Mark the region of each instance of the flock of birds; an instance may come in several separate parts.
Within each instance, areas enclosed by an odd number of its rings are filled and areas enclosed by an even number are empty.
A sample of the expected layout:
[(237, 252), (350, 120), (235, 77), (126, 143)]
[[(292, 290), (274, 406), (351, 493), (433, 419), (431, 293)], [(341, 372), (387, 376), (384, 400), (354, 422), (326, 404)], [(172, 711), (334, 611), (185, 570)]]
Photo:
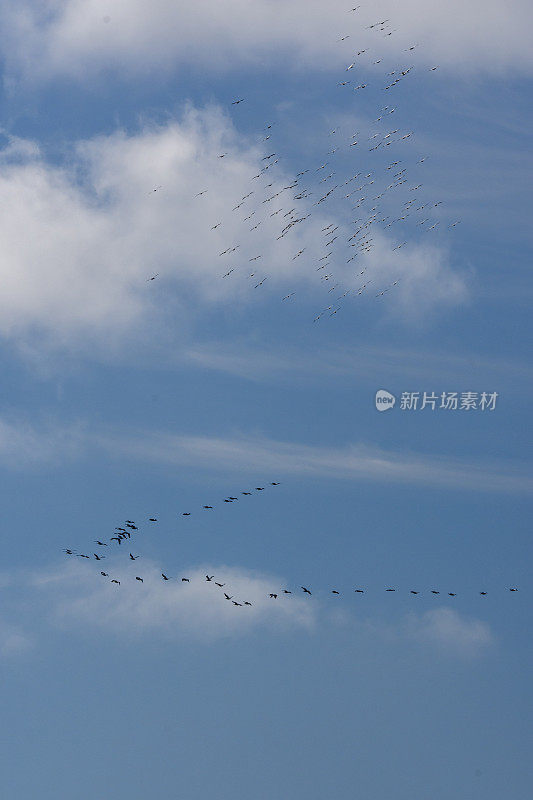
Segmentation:
[[(416, 43), (405, 49), (405, 61), (386, 74), (380, 84), (376, 85), (379, 72), (375, 67), (387, 59), (367, 46), (350, 52), (352, 33), (347, 33), (338, 39), (339, 46), (347, 49), (346, 68), (337, 86), (352, 98), (375, 87), (380, 97), (371, 131), (353, 130), (346, 136), (339, 127), (330, 131), (323, 159), (302, 169), (285, 184), (275, 168), (283, 158), (274, 147), (262, 157), (262, 167), (251, 177), (249, 190), (228, 207), (228, 215), (242, 214), (243, 236), (240, 242), (227, 242), (224, 220), (214, 220), (209, 226), (219, 245), (218, 258), (230, 263), (220, 271), (220, 279), (246, 278), (254, 289), (260, 289), (270, 277), (262, 259), (277, 256), (259, 252), (237, 265), (234, 261), (242, 253), (253, 252), (254, 232), (261, 227), (277, 234), (276, 241), (283, 240), (294, 232), (314, 225), (313, 233), (319, 233), (323, 241), (318, 253), (307, 252), (306, 247), (296, 249), (290, 260), (303, 259), (331, 297), (313, 321), (336, 315), (347, 298), (370, 294), (380, 298), (397, 287), (402, 277), (389, 272), (394, 266), (393, 254), (407, 245), (405, 227), (414, 223), (413, 230), (424, 234), (434, 232), (446, 224), (439, 214), (443, 201), (424, 197), (420, 174), (427, 155), (416, 155), (414, 171), (408, 162), (415, 131), (404, 129), (398, 120), (401, 116), (395, 97), (400, 85), (412, 81), (418, 71), (409, 58), (418, 47)], [(389, 230), (399, 235), (387, 254), (389, 280), (382, 286), (383, 276), (369, 257), (378, 240), (382, 245)], [(395, 32), (387, 18), (367, 26), (383, 48)], [(273, 143), (275, 124), (266, 123), (261, 144), (265, 148)], [(317, 212), (334, 212), (339, 221), (317, 227), (315, 219), (325, 220)], [(245, 97), (234, 99), (231, 105), (242, 108), (247, 102)], [(204, 187), (195, 196), (195, 200), (204, 197), (210, 189)], [(284, 296), (281, 301), (290, 301), (297, 293), (295, 289)], [(422, 70), (433, 74), (439, 67), (433, 66)], [(461, 221), (454, 220), (447, 226), (454, 229)], [(279, 223), (273, 232), (269, 219)], [(221, 152), (218, 159), (228, 158), (228, 152)], [(357, 13), (359, 6), (348, 10)], [(343, 220), (349, 220), (347, 229)]]
[[(347, 136), (339, 127), (330, 130), (324, 157), (300, 170), (284, 185), (278, 165), (283, 157), (271, 146), (275, 133), (274, 123), (266, 123), (260, 142), (265, 151), (259, 171), (250, 178), (250, 189), (228, 206), (228, 215), (242, 215), (243, 244), (226, 241), (224, 220), (214, 220), (206, 232), (216, 238), (219, 259), (229, 263), (221, 270), (220, 279), (229, 281), (244, 275), (254, 289), (262, 287), (269, 278), (267, 268), (263, 268), (263, 253), (257, 253), (238, 265), (234, 261), (240, 253), (250, 251), (255, 231), (276, 224), (276, 241), (290, 240), (291, 234), (314, 225), (322, 243), (319, 253), (309, 253), (304, 246), (296, 249), (290, 260), (303, 259), (333, 297), (313, 320), (336, 315), (346, 298), (372, 294), (379, 299), (399, 285), (400, 275), (381, 287), (376, 285), (370, 253), (386, 240), (387, 232), (400, 232), (395, 243), (390, 245), (390, 255), (407, 246), (405, 230), (414, 222), (413, 230), (429, 234), (445, 224), (441, 215), (442, 200), (424, 197), (421, 175), (427, 156), (418, 153), (410, 165), (414, 131), (402, 127), (399, 107), (395, 104), (400, 85), (413, 81), (419, 71), (409, 58), (419, 46), (414, 44), (405, 49), (405, 61), (384, 75), (380, 85), (376, 85), (379, 64), (390, 59), (368, 47), (350, 51), (352, 32), (339, 36), (338, 45), (347, 49), (346, 65), (336, 87), (353, 98), (376, 87), (381, 98), (370, 130), (351, 130)], [(90, 555), (67, 547), (64, 552), (71, 557), (103, 561), (102, 548), (112, 546), (129, 551), (133, 535), (140, 530), (135, 521), (128, 519), (113, 532), (108, 541), (95, 540), (99, 551)], [(220, 588), (222, 599), (236, 607), (251, 606), (251, 600), (237, 598), (224, 581), (206, 573), (204, 582)], [(395, 32), (388, 18), (366, 26), (383, 48)], [(277, 588), (267, 594), (274, 601), (298, 592), (310, 597), (313, 593), (309, 587), (301, 585), (297, 589)], [(315, 221), (330, 213), (340, 221), (324, 225), (317, 231)], [(161, 581), (190, 583), (190, 576), (172, 577), (162, 571)], [(458, 592), (425, 589), (430, 595), (456, 597)], [(102, 569), (99, 574), (117, 586), (123, 581)], [(240, 492), (241, 497), (265, 491), (266, 486)], [(245, 97), (237, 97), (230, 105), (240, 108), (247, 103)], [(230, 495), (222, 500), (225, 505), (237, 502), (240, 496)], [(202, 188), (193, 198), (200, 201), (210, 189)], [(206, 502), (198, 512), (211, 512), (215, 506)], [(282, 302), (290, 301), (297, 293), (295, 289), (283, 297)], [(401, 592), (397, 587), (389, 586), (381, 590), (389, 593)], [(140, 556), (128, 551), (128, 562), (135, 562)], [(368, 590), (359, 586), (349, 590), (362, 595)], [(333, 587), (327, 591), (334, 596), (341, 596), (341, 590)], [(147, 194), (154, 194), (165, 188), (159, 184)], [(410, 596), (424, 594), (419, 589), (409, 589)], [(433, 74), (439, 67), (433, 66), (422, 70)], [(150, 525), (159, 522), (156, 516), (147, 518)], [(185, 509), (180, 515), (188, 518), (193, 512)], [(144, 578), (137, 574), (133, 579), (142, 585)], [(461, 220), (448, 223), (448, 228), (455, 228)], [(146, 279), (150, 282), (160, 277), (157, 273)], [(223, 152), (217, 155), (222, 160), (230, 154)], [(360, 5), (347, 10), (355, 14)], [(480, 589), (479, 596), (486, 596), (488, 592)], [(341, 264), (341, 277), (335, 274)], [(270, 486), (278, 486), (279, 482), (271, 481)], [(518, 592), (514, 586), (507, 591)]]
[[(128, 519), (120, 526), (116, 526), (113, 534), (106, 542), (99, 539), (94, 541), (99, 548), (111, 546), (118, 547), (124, 543), (131, 547), (132, 536), (139, 531), (139, 527), (134, 520)], [(237, 599), (226, 583), (216, 579), (215, 575), (206, 574), (204, 582), (225, 590), (221, 594), (225, 600), (237, 607), (252, 606), (253, 602), (241, 598)], [(300, 585), (298, 589), (278, 588), (268, 592), (269, 599), (276, 600), (282, 597), (299, 593), (310, 596), (314, 593), (306, 586)], [(67, 556), (100, 562), (106, 558), (101, 552), (89, 554), (80, 552), (70, 547), (63, 549)], [(173, 577), (165, 572), (161, 572), (161, 581), (166, 582), (177, 581), (184, 584), (189, 584), (192, 579), (186, 576)], [(124, 578), (113, 576), (101, 569), (100, 576), (109, 579), (112, 584), (120, 586)], [(441, 591), (433, 588), (425, 591), (434, 596), (441, 595), (451, 597), (456, 597), (458, 593), (450, 591)], [(268, 486), (258, 486), (251, 490), (240, 491), (240, 496), (251, 496), (255, 493), (264, 491)], [(239, 498), (233, 495), (229, 495), (221, 501), (227, 503), (236, 503)], [(128, 562), (135, 562), (141, 557), (128, 550)], [(356, 594), (364, 594), (369, 590), (361, 587), (355, 587), (352, 591)], [(346, 593), (335, 588), (328, 590), (331, 595), (338, 596)], [(214, 510), (215, 506), (208, 504), (204, 504), (200, 511), (209, 511)], [(388, 586), (383, 590), (387, 593), (394, 593), (398, 591), (397, 587)], [(410, 589), (408, 594), (417, 596), (424, 593), (420, 590)], [(140, 575), (135, 575), (134, 580), (139, 583), (143, 584), (145, 579)], [(149, 517), (147, 522), (153, 524), (158, 522), (157, 517)], [(271, 481), (268, 485), (273, 487), (281, 485), (279, 481)], [(518, 588), (513, 586), (508, 588), (508, 592), (517, 592)], [(480, 590), (479, 596), (488, 596), (487, 590)], [(191, 516), (192, 512), (184, 511), (181, 516)]]

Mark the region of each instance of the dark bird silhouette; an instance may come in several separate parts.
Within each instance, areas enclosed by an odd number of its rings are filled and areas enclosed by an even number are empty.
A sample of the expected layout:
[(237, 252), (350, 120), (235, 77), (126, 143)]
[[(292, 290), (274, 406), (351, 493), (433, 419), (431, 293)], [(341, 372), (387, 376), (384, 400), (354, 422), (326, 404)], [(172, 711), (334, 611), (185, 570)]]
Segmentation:
[(244, 605), (251, 606), (252, 606), (252, 603), (248, 601), (244, 601)]
[(181, 580), (183, 582), (190, 582), (190, 579), (188, 578), (182, 577)]
[(303, 592), (308, 594), (311, 595), (311, 591), (306, 588), (307, 587), (301, 586), (301, 588), (303, 591)]
[(449, 597), (450, 596), (454, 596), (455, 598), (456, 594), (457, 593), (449, 592), (448, 592)]
[(265, 487), (256, 487), (254, 488), (258, 491), (260, 491), (264, 490)]
[(440, 591), (436, 590), (431, 590), (432, 593), (438, 595), (436, 594), (440, 594)]
[(232, 600), (233, 605), (238, 606), (242, 606), (242, 604), (237, 602), (238, 601)]
[(395, 592), (395, 589), (393, 588), (388, 588), (384, 591), (389, 592)]
[(355, 592), (358, 593), (364, 593), (364, 590), (360, 589), (355, 589)]
[(105, 577), (109, 577), (108, 574), (102, 571), (101, 570), (100, 574)]
[(206, 509), (212, 509), (213, 507), (208, 505), (204, 505), (203, 508)]
[(509, 591), (512, 592), (517, 592), (518, 590), (519, 589), (512, 587), (514, 588), (510, 588)]
[(157, 518), (149, 518), (149, 521), (154, 522), (158, 521), (157, 520)]
[(242, 495), (252, 495), (252, 492), (244, 492), (243, 490)]
[(340, 592), (336, 590), (332, 590), (331, 594), (332, 593), (338, 595), (340, 594)]
[(225, 584), (223, 583), (215, 582), (215, 586), (216, 585), (221, 588), (225, 586)]
[(96, 540), (95, 544), (102, 546), (107, 546), (107, 543), (104, 543), (98, 540)]
[(185, 512), (181, 515), (186, 516), (190, 516), (191, 514), (191, 512)]
[(488, 594), (487, 593), (486, 591), (480, 591), (480, 593), (479, 594), (484, 596)]
[(232, 600), (233, 598), (233, 596), (230, 596), (226, 593), (224, 593), (225, 599), (228, 600)]
[(278, 595), (275, 593), (270, 593), (269, 597), (275, 599), (277, 599)]
[(64, 549), (64, 552), (69, 555), (75, 554), (75, 552), (70, 549), (66, 548), (68, 549)]
[(116, 540), (120, 546), (121, 542), (121, 538), (119, 537), (112, 537), (111, 536), (110, 541)]
[(95, 554), (93, 554), (96, 560), (101, 560), (106, 557), (103, 556), (101, 557), (94, 553)]
[(135, 580), (136, 579), (138, 581), (143, 582), (143, 579), (140, 577), (136, 576)]
[(280, 483), (278, 482), (271, 482), (271, 485), (274, 486), (280, 485)]
[(161, 575), (163, 579), (163, 580), (167, 581), (170, 579), (163, 573), (161, 573)]
[(206, 575), (206, 581), (210, 582), (214, 578), (214, 574), (213, 576)]
[(134, 561), (135, 560), (139, 557), (137, 556), (133, 556), (130, 552), (129, 555), (130, 559)]
[(414, 594), (415, 595), (419, 594), (419, 591), (411, 590), (410, 589), (410, 593)]
[(291, 594), (292, 592), (289, 590), (283, 590), (283, 593), (287, 594)]
[(111, 582), (112, 583), (120, 585), (120, 581), (116, 579), (112, 579)]

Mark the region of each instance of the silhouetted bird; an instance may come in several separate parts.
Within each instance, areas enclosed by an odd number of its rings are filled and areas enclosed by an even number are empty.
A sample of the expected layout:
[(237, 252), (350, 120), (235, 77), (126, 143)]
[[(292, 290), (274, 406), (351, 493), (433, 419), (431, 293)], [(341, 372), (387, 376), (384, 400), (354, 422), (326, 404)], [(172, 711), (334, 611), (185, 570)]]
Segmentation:
[(170, 580), (169, 579), (164, 573), (161, 573), (162, 578), (166, 581)]
[(311, 591), (309, 590), (305, 587), (301, 586), (301, 588), (303, 591), (303, 592), (308, 594), (311, 595)]
[(136, 580), (142, 582), (143, 582), (143, 579), (140, 577), (136, 576)]
[(278, 595), (274, 593), (270, 593), (269, 597), (275, 599), (277, 599)]

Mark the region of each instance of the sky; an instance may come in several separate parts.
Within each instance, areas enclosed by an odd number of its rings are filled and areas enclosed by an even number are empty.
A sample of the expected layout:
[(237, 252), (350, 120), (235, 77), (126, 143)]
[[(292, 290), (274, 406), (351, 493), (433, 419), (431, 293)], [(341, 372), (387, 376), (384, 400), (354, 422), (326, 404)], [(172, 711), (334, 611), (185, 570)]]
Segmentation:
[[(0, 783), (4, 797), (138, 800), (170, 796), (240, 800), (353, 798), (526, 800), (531, 784), (530, 530), (533, 477), (529, 412), (533, 387), (531, 308), (531, 8), (527, 2), (383, 1), (358, 5), (296, 0), (205, 0), (199, 4), (162, 0), (4, 0), (0, 4), (0, 459), (3, 542), (0, 619), (2, 737)], [(122, 527), (132, 538), (111, 540)]]

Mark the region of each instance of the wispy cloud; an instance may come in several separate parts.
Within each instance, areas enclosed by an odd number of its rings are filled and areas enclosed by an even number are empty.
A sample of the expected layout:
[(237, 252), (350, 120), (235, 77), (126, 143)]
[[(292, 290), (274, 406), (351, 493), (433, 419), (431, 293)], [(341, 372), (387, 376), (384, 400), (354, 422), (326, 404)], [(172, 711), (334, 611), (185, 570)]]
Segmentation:
[(479, 462), (420, 454), (410, 451), (388, 451), (373, 445), (354, 443), (339, 447), (323, 447), (258, 437), (229, 438), (183, 435), (160, 431), (117, 432), (112, 430), (96, 431), (80, 425), (76, 427), (49, 426), (43, 431), (27, 425), (0, 422), (0, 460), (7, 468), (38, 467), (65, 457), (73, 458), (92, 457), (112, 459), (127, 457), (139, 462), (161, 464), (177, 467), (192, 466), (211, 471), (245, 471), (251, 475), (270, 474), (275, 477), (283, 475), (341, 480), (442, 487), (452, 489), (513, 493), (530, 493), (533, 488), (533, 477), (524, 469), (524, 465), (512, 462)]
[(486, 356), (466, 352), (462, 354), (389, 346), (362, 345), (357, 347), (341, 346), (316, 350), (312, 355), (306, 349), (291, 345), (280, 348), (274, 344), (267, 350), (260, 347), (252, 347), (246, 342), (222, 343), (208, 342), (191, 346), (179, 359), (197, 367), (222, 372), (254, 381), (296, 378), (323, 379), (325, 375), (337, 378), (357, 376), (358, 381), (362, 381), (375, 387), (384, 377), (407, 381), (419, 381), (438, 380), (439, 384), (444, 381), (478, 381), (492, 384), (494, 380), (524, 384), (533, 381), (533, 369), (527, 364), (507, 359)]
[(338, 448), (317, 447), (293, 442), (284, 442), (261, 438), (226, 439), (210, 437), (176, 436), (158, 433), (127, 437), (109, 435), (101, 440), (101, 445), (111, 454), (125, 453), (130, 457), (178, 466), (190, 464), (210, 469), (245, 470), (253, 474), (294, 475), (335, 479), (373, 481), (384, 485), (398, 483), (469, 490), (528, 493), (533, 490), (533, 477), (524, 473), (523, 465), (508, 463), (492, 464), (427, 456), (410, 452), (388, 451), (366, 444), (353, 444)]

